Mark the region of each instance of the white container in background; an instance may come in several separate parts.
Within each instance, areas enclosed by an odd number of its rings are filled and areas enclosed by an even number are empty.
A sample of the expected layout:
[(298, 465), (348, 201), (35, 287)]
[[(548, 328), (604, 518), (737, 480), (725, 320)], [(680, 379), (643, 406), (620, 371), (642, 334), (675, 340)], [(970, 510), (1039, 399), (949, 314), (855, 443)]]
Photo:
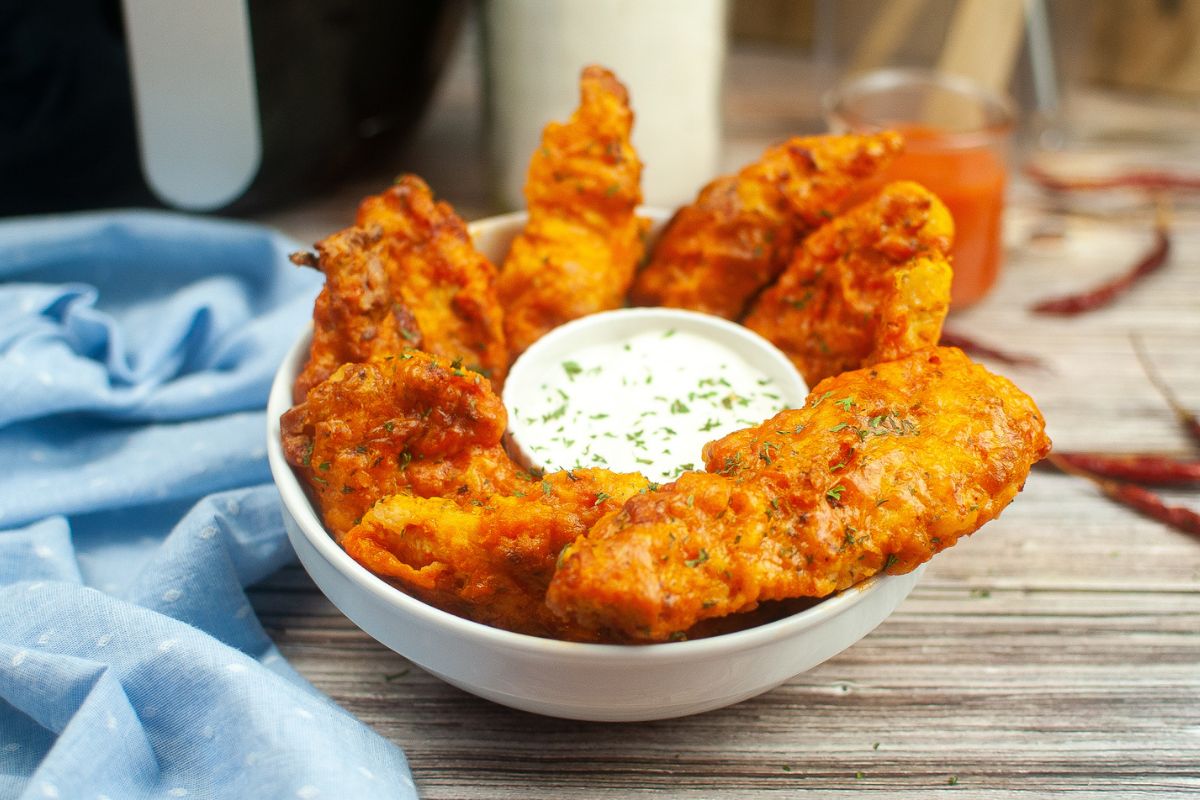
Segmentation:
[(642, 180), (645, 204), (672, 208), (692, 200), (699, 188), (717, 175), (721, 133), (721, 91), (726, 41), (727, 0), (572, 0), (564, 3), (539, 0), (488, 0), (480, 4), (484, 54), (482, 59), (487, 103), (487, 139), (492, 200), (506, 209), (524, 208), (523, 189), (529, 162), (547, 122), (566, 120), (579, 102), (579, 72), (590, 63), (610, 68), (628, 88), (634, 114), (633, 143), (644, 165)]

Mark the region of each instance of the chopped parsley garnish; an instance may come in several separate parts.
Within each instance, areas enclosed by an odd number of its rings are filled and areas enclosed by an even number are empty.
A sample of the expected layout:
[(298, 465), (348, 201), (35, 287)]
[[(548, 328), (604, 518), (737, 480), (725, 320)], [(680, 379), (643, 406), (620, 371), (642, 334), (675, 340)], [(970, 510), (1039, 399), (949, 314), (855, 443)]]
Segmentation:
[(567, 408), (567, 404), (564, 403), (557, 408), (547, 414), (542, 416), (542, 421), (546, 422), (563, 417), (565, 415)]
[(808, 305), (814, 294), (813, 290), (809, 289), (801, 298), (783, 298), (784, 303), (796, 310), (802, 310)]
[(685, 560), (684, 564), (688, 567), (693, 568), (709, 560), (709, 554), (705, 548), (700, 548), (698, 555), (694, 558)]

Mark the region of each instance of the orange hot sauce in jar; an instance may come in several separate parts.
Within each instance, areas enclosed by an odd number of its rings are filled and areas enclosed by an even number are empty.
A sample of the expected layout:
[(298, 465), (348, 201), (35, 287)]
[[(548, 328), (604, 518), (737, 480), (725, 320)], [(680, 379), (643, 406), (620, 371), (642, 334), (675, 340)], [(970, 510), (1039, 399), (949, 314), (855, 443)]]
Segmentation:
[(825, 110), (830, 127), (837, 132), (895, 129), (905, 135), (905, 150), (872, 186), (899, 179), (911, 179), (923, 184), (944, 201), (955, 221), (955, 236), (950, 261), (954, 272), (951, 291), (951, 309), (962, 309), (982, 299), (996, 281), (1003, 251), (1002, 224), (1008, 155), (1013, 117), (1010, 103), (1003, 97), (992, 93), (964, 78), (926, 70), (899, 69), (874, 72), (851, 80), (825, 95)]
[(941, 198), (950, 211), (955, 223), (955, 237), (951, 253), (951, 261), (954, 271), (951, 291), (953, 308), (962, 308), (983, 298), (995, 282), (1003, 248), (1001, 224), (1003, 215), (1006, 171), (1003, 155), (988, 147), (954, 147), (953, 137), (947, 137), (939, 130), (927, 127), (903, 126), (898, 129), (905, 135), (906, 149), (884, 173), (884, 181), (906, 178), (920, 182)]

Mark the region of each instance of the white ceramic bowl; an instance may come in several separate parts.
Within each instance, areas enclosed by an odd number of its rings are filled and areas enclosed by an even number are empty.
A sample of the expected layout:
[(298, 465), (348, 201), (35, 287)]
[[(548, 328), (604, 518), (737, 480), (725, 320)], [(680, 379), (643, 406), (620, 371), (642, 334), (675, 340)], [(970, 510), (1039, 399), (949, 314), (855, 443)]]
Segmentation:
[[(405, 594), (352, 560), (324, 529), (297, 476), (285, 460), (280, 439), (279, 416), (291, 406), (291, 386), (308, 352), (309, 330), (298, 339), (276, 375), (267, 407), (267, 448), (271, 471), (282, 498), (284, 522), (292, 545), (315, 583), (346, 616), (378, 641), (454, 686), (504, 705), (550, 716), (599, 721), (633, 721), (677, 717), (726, 706), (762, 693), (843, 651), (879, 625), (911, 591), (924, 567), (904, 575), (879, 575), (792, 616), (752, 628), (706, 639), (639, 646), (588, 644), (551, 640), (504, 631), (453, 616)], [(511, 214), (479, 221), (471, 226), (478, 248), (498, 264), (524, 221), (524, 214)], [(648, 212), (661, 224), (666, 212)]]

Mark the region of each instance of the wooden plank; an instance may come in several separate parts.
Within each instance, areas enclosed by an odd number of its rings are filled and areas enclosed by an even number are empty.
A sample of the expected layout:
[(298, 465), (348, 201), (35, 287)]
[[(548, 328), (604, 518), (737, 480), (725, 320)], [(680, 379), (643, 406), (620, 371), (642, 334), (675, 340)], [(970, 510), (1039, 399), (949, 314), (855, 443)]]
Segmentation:
[[(891, 797), (916, 797), (947, 789), (950, 774), (958, 777), (957, 789), (990, 797), (1020, 787), (1020, 797), (1072, 791), (1133, 797), (1132, 790), (1183, 796), (1200, 786), (1200, 716), (1194, 704), (1178, 702), (1200, 690), (1200, 588), (1172, 592), (1053, 589), (1039, 591), (992, 589), (985, 595), (954, 577), (944, 578), (932, 573), (895, 615), (858, 646), (772, 692), (729, 709), (687, 719), (630, 725), (576, 723), (523, 714), (472, 698), (421, 672), (341, 621), (344, 637), (297, 627), (312, 616), (274, 618), (268, 592), (256, 593), (256, 604), (295, 666), (348, 709), (405, 747), (426, 797), (558, 797), (645, 796), (666, 790), (674, 796), (754, 797), (781, 792), (813, 792), (825, 797), (884, 788)], [(286, 636), (273, 624), (286, 621)]]

